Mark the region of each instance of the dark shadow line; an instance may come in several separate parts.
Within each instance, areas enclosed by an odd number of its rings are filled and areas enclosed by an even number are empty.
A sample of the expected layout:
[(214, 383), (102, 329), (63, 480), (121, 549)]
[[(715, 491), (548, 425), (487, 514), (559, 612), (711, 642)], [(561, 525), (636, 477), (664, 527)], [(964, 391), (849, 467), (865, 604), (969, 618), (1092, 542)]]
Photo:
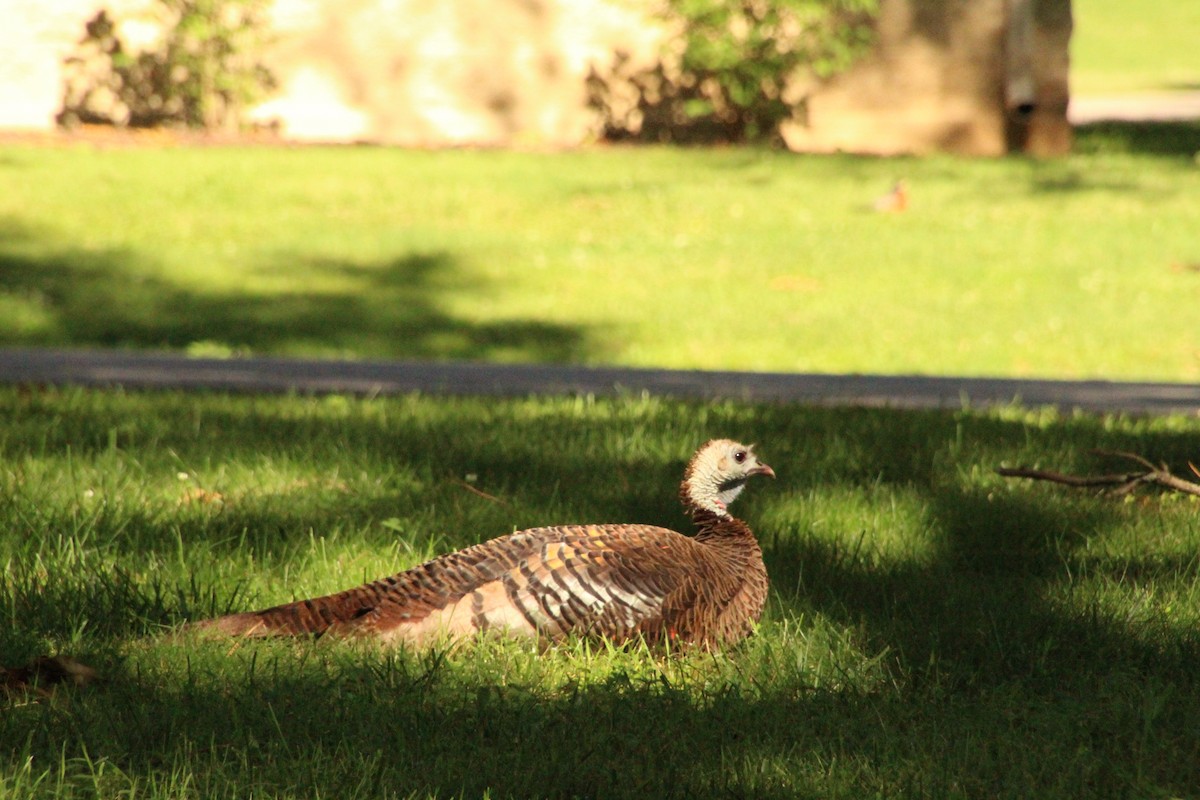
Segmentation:
[(914, 409), (955, 409), (1010, 405), (1149, 414), (1196, 413), (1200, 406), (1200, 384), (906, 375), (860, 375), (655, 369), (534, 364), (491, 364), (470, 362), (322, 360), (273, 357), (195, 358), (160, 352), (0, 348), (0, 383), (223, 391), (378, 394), (431, 393), (454, 395), (524, 396), (534, 394), (590, 394), (607, 396), (641, 392), (683, 398), (807, 403), (816, 405)]

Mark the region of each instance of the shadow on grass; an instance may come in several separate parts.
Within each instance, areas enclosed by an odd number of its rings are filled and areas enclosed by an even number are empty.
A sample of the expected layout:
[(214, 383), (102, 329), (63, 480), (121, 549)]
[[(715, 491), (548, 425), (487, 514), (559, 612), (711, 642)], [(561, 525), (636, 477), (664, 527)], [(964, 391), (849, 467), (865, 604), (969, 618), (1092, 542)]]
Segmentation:
[(451, 312), (451, 297), (488, 297), (493, 288), (446, 252), (408, 253), (380, 263), (358, 263), (285, 255), (270, 271), (286, 285), (272, 292), (204, 287), (163, 279), (161, 269), (149, 269), (130, 253), (51, 247), (34, 234), (11, 224), (0, 226), (0, 301), (8, 301), (16, 308), (0, 321), (0, 344), (185, 349), (193, 347), (235, 353), (331, 355), (538, 362), (575, 362), (586, 361), (597, 341), (582, 327), (531, 320), (479, 321)]
[[(774, 586), (784, 597), (794, 584), (792, 609), (824, 615), (859, 633), (869, 651), (889, 653), (909, 703), (939, 705), (904, 721), (887, 699), (871, 706), (894, 735), (932, 738), (911, 748), (925, 759), (916, 772), (935, 777), (929, 796), (1096, 796), (1132, 794), (1187, 794), (1200, 778), (1200, 764), (1186, 754), (1200, 751), (1200, 731), (1193, 722), (1200, 710), (1200, 633), (1160, 612), (1138, 607), (1148, 593), (1180, 591), (1190, 597), (1199, 561), (1191, 550), (1128, 555), (1105, 555), (1106, 544), (1140, 513), (1152, 519), (1163, 513), (1157, 498), (1132, 506), (1111, 499), (1037, 487), (966, 488), (935, 474), (909, 484), (928, 500), (931, 556), (897, 561), (873, 558), (868, 536), (867, 546), (803, 534), (772, 540), (766, 554)], [(976, 421), (1000, 449), (1039, 450), (1046, 459), (1094, 462), (1074, 469), (1095, 472), (1095, 460), (1068, 454), (1063, 429), (1088, 429), (1099, 447), (1149, 453), (1182, 469), (1200, 445), (1195, 432), (1124, 435), (1104, 432), (1100, 420), (1081, 419), (1033, 432), (1019, 423)], [(884, 486), (893, 482), (898, 441), (912, 442), (905, 434), (881, 440), (875, 457)], [(859, 755), (872, 756), (897, 746), (883, 731), (872, 731)], [(964, 772), (952, 750), (976, 750), (976, 768)], [(929, 441), (952, 441), (955, 434), (947, 430)], [(947, 751), (939, 752), (936, 742), (944, 735)], [(1022, 754), (1022, 739), (1036, 756)]]
[(1192, 121), (1145, 121), (1141, 122), (1107, 121), (1083, 125), (1075, 127), (1075, 152), (1085, 154), (1126, 153), (1192, 159), (1200, 150), (1200, 120)]
[[(1093, 569), (1128, 590), (1196, 579), (1191, 556), (1096, 556), (1130, 519), (1129, 508), (1089, 498), (1063, 502), (1059, 494), (983, 486), (954, 472), (962, 465), (1033, 453), (1070, 462), (1062, 468), (1088, 468), (1081, 447), (1136, 450), (1179, 465), (1200, 448), (1196, 432), (1125, 433), (1086, 417), (1043, 426), (941, 413), (760, 407), (751, 416), (730, 405), (703, 408), (711, 430), (756, 438), (782, 480), (751, 491), (742, 509), (751, 522), (791, 494), (873, 486), (916, 493), (927, 510), (928, 553), (912, 558), (872, 558), (869, 537), (863, 550), (850, 546), (858, 530), (818, 536), (801, 522), (762, 533), (775, 592), (785, 609), (822, 614), (853, 635), (862, 651), (887, 654), (890, 685), (813, 686), (802, 674), (759, 674), (698, 689), (633, 675), (546, 691), (518, 680), (469, 673), (434, 654), (399, 656), (285, 645), (244, 646), (233, 682), (218, 665), (212, 675), (124, 676), (71, 711), (72, 747), (82, 741), (92, 757), (111, 755), (124, 771), (147, 776), (187, 766), (210, 797), (258, 787), (265, 793), (376, 796), (390, 792), (512, 796), (862, 796), (864, 787), (887, 796), (1186, 796), (1200, 779), (1200, 639), (1166, 629), (1155, 637), (1080, 576)], [(681, 526), (670, 499), (683, 462), (653, 450), (591, 450), (585, 464), (576, 454), (594, 433), (566, 409), (543, 414), (485, 413), (473, 421), (449, 416), (416, 424), (394, 415), (352, 415), (335, 423), (348, 471), (437, 454), (423, 499), (446, 508), (460, 489), (433, 479), (475, 472), (482, 486), (510, 504), (467, 519), (486, 523), (445, 544), (448, 549), (525, 525), (626, 519)], [(285, 415), (249, 418), (205, 409), (221, 440), (165, 442), (185, 461), (215, 461), (285, 442), (317, 451), (329, 440), (329, 420)], [(286, 557), (289, 528), (322, 528), (342, 514), (358, 525), (382, 509), (350, 503), (325, 509), (273, 507), (230, 523), (263, 527), (262, 557)], [(0, 731), (54, 758), (62, 749), (63, 727), (22, 722), (10, 714)], [(604, 425), (635, 442), (695, 406), (678, 404)], [(43, 448), (66, 448), (74, 433), (110, 424), (82, 410), (69, 431), (52, 431)], [(500, 422), (507, 430), (504, 449), (486, 446), (487, 428)], [(578, 518), (560, 519), (559, 492), (586, 498), (569, 506)], [(230, 535), (222, 526), (189, 528), (188, 539)], [(151, 536), (149, 520), (141, 547), (169, 549)], [(400, 514), (416, 495), (397, 499)]]
[[(988, 443), (978, 466), (990, 471), (1011, 453), (1025, 453), (1024, 458), (1079, 473), (1113, 471), (1113, 464), (1081, 447), (1144, 453), (1183, 474), (1200, 445), (1197, 432), (1144, 431), (1130, 434), (1107, 429), (1101, 418), (1081, 417), (1038, 428), (994, 418), (976, 418), (964, 423), (945, 413), (842, 410), (830, 413), (844, 419), (867, 412), (884, 418), (871, 440), (863, 440), (861, 450), (817, 444), (815, 448), (837, 449), (874, 469), (874, 479), (821, 466), (809, 472), (814, 490), (832, 482), (870, 483), (916, 492), (927, 510), (928, 553), (912, 559), (872, 561), (871, 530), (860, 532), (867, 543), (861, 550), (839, 543), (797, 531), (795, 536), (771, 538), (767, 552), (775, 584), (795, 585), (804, 603), (881, 632), (880, 645), (908, 650), (907, 667), (918, 669), (932, 657), (966, 660), (998, 668), (1010, 660), (1003, 650), (1006, 642), (1047, 646), (1048, 621), (1061, 614), (1047, 594), (1053, 586), (1069, 587), (1081, 579), (1099, 574), (1136, 584), (1139, 580), (1186, 579), (1200, 564), (1193, 554), (1101, 557), (1105, 541), (1130, 526), (1138, 514), (1159, 518), (1165, 510), (1153, 493), (1140, 505), (1059, 487), (1048, 489), (1026, 481), (968, 486), (948, 472), (960, 457), (942, 458), (938, 451), (965, 438)], [(967, 641), (990, 642), (994, 651), (970, 655), (975, 648), (959, 645), (946, 647), (946, 629)], [(1019, 621), (1021, 636), (994, 636), (998, 620)], [(908, 630), (891, 629), (890, 622), (913, 612), (920, 614)], [(1058, 641), (1079, 641), (1075, 619), (1065, 622), (1072, 634)], [(972, 683), (978, 678), (970, 669), (957, 670)], [(1102, 620), (1094, 618), (1098, 631), (1107, 628)], [(1199, 654), (1199, 640), (1186, 644)]]
[[(299, 653), (267, 645), (249, 658), (236, 655), (244, 669), (231, 680), (206, 673), (202, 654), (187, 686), (171, 689), (131, 674), (114, 681), (102, 705), (85, 706), (73, 713), (73, 722), (89, 741), (91, 758), (112, 758), (124, 773), (145, 778), (163, 770), (182, 770), (204, 797), (274, 796), (403, 797), (413, 793), (431, 796), (551, 797), (826, 796), (827, 785), (815, 775), (809, 787), (756, 774), (766, 760), (819, 756), (860, 735), (869, 747), (878, 717), (871, 704), (829, 696), (715, 697), (702, 708), (684, 691), (619, 674), (607, 682), (548, 694), (522, 687), (480, 683), (448, 666), (440, 654), (396, 658)], [(37, 752), (60, 746), (46, 728), (34, 733), (29, 744)], [(138, 739), (121, 738), (119, 731), (138, 730)], [(14, 721), (0, 719), (0, 732)], [(309, 663), (298, 671), (297, 658)]]

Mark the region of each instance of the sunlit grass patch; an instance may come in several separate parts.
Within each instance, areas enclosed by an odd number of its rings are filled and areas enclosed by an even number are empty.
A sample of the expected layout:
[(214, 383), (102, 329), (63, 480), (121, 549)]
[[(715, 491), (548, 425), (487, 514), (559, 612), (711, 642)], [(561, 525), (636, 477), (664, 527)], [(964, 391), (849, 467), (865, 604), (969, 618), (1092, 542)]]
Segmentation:
[[(1200, 294), (1194, 221), (1200, 214), (1199, 140), (1194, 124), (1106, 126), (1078, 132), (1078, 154), (1058, 161), (814, 157), (762, 150), (610, 148), (568, 153), (414, 152), (377, 148), (59, 150), (9, 147), (0, 169), (11, 190), (0, 199), (0, 310), (0, 344), (167, 349), (194, 354), (449, 359), (795, 371), (1187, 379), (1200, 377), (1200, 341), (1187, 319)], [(908, 183), (913, 203), (904, 214), (876, 214), (870, 203), (900, 177)]]

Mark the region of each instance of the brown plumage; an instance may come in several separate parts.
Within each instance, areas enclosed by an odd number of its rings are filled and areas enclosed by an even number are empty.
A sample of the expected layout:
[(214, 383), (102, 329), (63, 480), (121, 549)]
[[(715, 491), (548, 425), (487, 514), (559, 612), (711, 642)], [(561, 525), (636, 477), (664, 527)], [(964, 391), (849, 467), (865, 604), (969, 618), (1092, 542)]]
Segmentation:
[(768, 583), (760, 548), (749, 527), (726, 510), (752, 475), (775, 475), (770, 467), (758, 461), (751, 448), (727, 439), (706, 443), (690, 460), (679, 493), (698, 530), (692, 538), (665, 528), (636, 524), (570, 525), (525, 530), (433, 559), (407, 571), (339, 593), (248, 613), (235, 614), (197, 623), (203, 630), (237, 636), (321, 634), (362, 635), (388, 642), (423, 643), (441, 636), (461, 638), (487, 629), (557, 640), (573, 633), (621, 642), (640, 636), (652, 642), (664, 640), (710, 647), (734, 642), (749, 634), (764, 605)]

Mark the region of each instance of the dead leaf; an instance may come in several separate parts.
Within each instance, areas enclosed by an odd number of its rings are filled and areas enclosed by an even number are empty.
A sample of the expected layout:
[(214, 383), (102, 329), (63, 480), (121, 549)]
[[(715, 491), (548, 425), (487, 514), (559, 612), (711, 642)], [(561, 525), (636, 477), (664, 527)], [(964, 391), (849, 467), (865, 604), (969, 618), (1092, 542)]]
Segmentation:
[(39, 656), (25, 666), (10, 668), (0, 668), (0, 687), (9, 694), (26, 693), (34, 693), (44, 697), (50, 697), (56, 687), (64, 684), (79, 687), (85, 687), (95, 682), (99, 676), (94, 669), (71, 657), (59, 655), (60, 656)]
[(905, 180), (898, 180), (889, 192), (879, 197), (872, 203), (872, 207), (875, 211), (883, 213), (900, 213), (906, 211), (909, 205), (909, 191)]

